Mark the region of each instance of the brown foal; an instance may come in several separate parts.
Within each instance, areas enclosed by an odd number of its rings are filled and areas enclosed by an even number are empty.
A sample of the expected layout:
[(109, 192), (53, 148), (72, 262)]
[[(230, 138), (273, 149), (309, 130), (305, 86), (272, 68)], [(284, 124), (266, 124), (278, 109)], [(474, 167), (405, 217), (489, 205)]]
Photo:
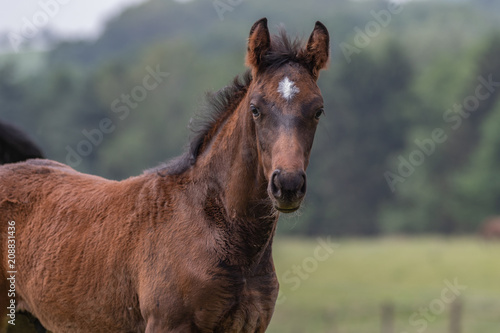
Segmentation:
[(66, 165), (47, 160), (38, 159), (0, 166), (0, 318), (6, 318), (10, 271), (7, 251), (9, 222), (15, 226), (15, 300), (17, 309), (31, 313), (48, 329), (55, 332), (264, 332), (271, 320), (278, 292), (278, 283), (273, 263), (271, 249), (279, 212), (293, 212), (299, 208), (306, 192), (306, 170), (316, 128), (323, 111), (323, 99), (316, 83), (319, 73), (327, 64), (329, 56), (329, 37), (326, 27), (318, 21), (307, 43), (290, 41), (284, 32), (271, 38), (266, 19), (261, 19), (251, 27), (246, 61), (251, 71), (211, 98), (211, 117), (191, 143), (188, 152), (170, 163), (122, 181), (113, 181), (77, 172)]

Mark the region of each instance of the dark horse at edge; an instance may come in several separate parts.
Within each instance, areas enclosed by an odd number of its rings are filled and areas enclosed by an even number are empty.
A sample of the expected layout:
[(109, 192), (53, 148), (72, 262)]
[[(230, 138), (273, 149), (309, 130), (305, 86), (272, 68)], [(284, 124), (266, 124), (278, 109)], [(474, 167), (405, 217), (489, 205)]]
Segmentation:
[[(266, 19), (260, 19), (251, 28), (246, 59), (250, 72), (211, 98), (211, 118), (192, 141), (186, 154), (162, 166), (119, 182), (79, 173), (67, 166), (53, 161), (38, 159), (0, 166), (0, 295), (7, 295), (9, 271), (6, 252), (8, 223), (15, 225), (16, 267), (16, 300), (18, 309), (30, 312), (48, 329), (55, 332), (264, 332), (272, 317), (279, 287), (274, 267), (271, 248), (279, 213), (289, 213), (299, 209), (306, 192), (306, 170), (317, 124), (323, 112), (323, 99), (316, 83), (320, 70), (326, 67), (329, 57), (329, 35), (324, 25), (317, 22), (307, 42), (291, 41), (284, 32), (271, 38)], [(9, 299), (0, 298), (0, 318), (4, 318)]]
[(44, 158), (42, 151), (23, 131), (12, 125), (3, 121), (0, 121), (0, 164), (13, 163), (35, 158)]

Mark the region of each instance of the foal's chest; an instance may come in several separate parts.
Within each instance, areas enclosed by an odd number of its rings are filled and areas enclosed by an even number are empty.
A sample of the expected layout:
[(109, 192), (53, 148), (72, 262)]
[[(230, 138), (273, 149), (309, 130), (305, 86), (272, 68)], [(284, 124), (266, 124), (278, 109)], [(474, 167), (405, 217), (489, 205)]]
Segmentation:
[[(199, 328), (204, 332), (203, 328), (204, 324), (212, 322), (214, 325), (206, 332), (226, 332), (230, 333), (251, 332), (265, 332), (272, 316), (279, 288), (276, 276), (273, 272), (267, 275), (247, 278), (243, 278), (236, 284), (232, 281), (221, 279), (207, 296), (206, 307), (199, 309), (195, 315), (195, 318), (200, 319)], [(212, 319), (207, 317), (212, 315)]]

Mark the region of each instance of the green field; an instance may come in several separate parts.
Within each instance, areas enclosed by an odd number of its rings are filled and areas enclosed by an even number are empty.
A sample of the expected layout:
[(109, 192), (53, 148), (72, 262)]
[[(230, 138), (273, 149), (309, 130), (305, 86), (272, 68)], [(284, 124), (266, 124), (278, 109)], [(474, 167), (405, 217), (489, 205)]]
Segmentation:
[(318, 240), (278, 238), (274, 246), (274, 257), (280, 283), (280, 297), (268, 332), (274, 333), (313, 332), (371, 333), (380, 332), (381, 305), (390, 302), (395, 308), (395, 333), (411, 333), (415, 332), (440, 333), (448, 332), (449, 306), (453, 299), (459, 299), (463, 304), (462, 333), (500, 333), (500, 242), (488, 242), (474, 238), (405, 238), (396, 238), (366, 239), (342, 239), (333, 241), (336, 247), (331, 254), (322, 249)]

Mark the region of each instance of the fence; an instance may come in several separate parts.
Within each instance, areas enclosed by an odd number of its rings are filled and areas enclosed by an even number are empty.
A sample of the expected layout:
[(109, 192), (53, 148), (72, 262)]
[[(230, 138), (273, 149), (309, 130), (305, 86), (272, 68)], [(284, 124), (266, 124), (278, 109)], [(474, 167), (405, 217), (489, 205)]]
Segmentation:
[[(448, 333), (462, 333), (461, 325), (462, 321), (463, 305), (461, 299), (457, 299), (450, 304), (449, 320), (448, 329)], [(397, 333), (395, 330), (395, 305), (392, 303), (385, 303), (381, 305), (381, 326), (380, 333)]]

